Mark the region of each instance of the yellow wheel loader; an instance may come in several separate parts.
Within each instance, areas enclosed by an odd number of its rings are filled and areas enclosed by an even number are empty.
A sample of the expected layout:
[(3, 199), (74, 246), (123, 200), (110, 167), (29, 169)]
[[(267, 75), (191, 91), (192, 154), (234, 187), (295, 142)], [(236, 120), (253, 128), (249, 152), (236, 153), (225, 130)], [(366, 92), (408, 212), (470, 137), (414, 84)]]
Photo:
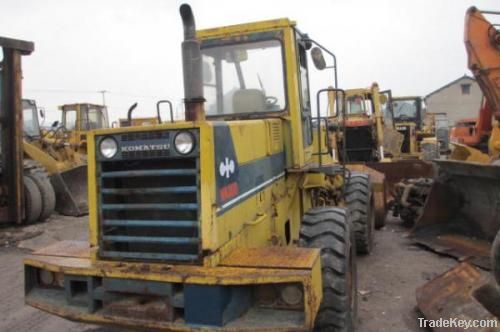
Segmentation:
[[(325, 118), (313, 115), (310, 102), (308, 58), (313, 54), (316, 67), (321, 69), (322, 52), (332, 53), (298, 30), (293, 20), (281, 19), (196, 31), (191, 7), (182, 4), (180, 11), (184, 27), (184, 41), (182, 45), (186, 120), (152, 126), (115, 128), (92, 131), (88, 136), (89, 198), (89, 242), (66, 241), (38, 251), (25, 258), (26, 304), (75, 321), (150, 330), (179, 331), (207, 330), (218, 331), (354, 331), (356, 319), (356, 258), (353, 226), (357, 217), (346, 196), (353, 193), (365, 204), (363, 212), (373, 213), (370, 176), (363, 174), (356, 176), (334, 160), (327, 142)], [(320, 90), (317, 95), (330, 92), (341, 93), (337, 88)]]
[[(346, 117), (344, 129), (341, 134), (335, 136), (339, 146), (344, 146), (343, 140), (346, 139), (345, 155), (339, 154), (339, 159), (347, 161), (349, 169), (371, 173), (375, 188), (376, 224), (377, 229), (384, 226), (387, 212), (387, 205), (392, 205), (395, 189), (401, 180), (408, 178), (430, 177), (433, 173), (432, 165), (415, 159), (406, 157), (405, 142), (408, 138), (398, 126), (401, 124), (401, 118), (395, 117), (396, 112), (392, 108), (399, 105), (394, 101), (390, 90), (380, 91), (377, 83), (373, 83), (370, 88), (346, 90)], [(330, 124), (330, 129), (339, 127), (338, 120), (333, 119)], [(416, 139), (413, 135), (414, 140), (416, 145)], [(414, 119), (416, 123), (418, 119)]]
[[(77, 216), (83, 215), (88, 212), (87, 197), (87, 176), (86, 157), (72, 147), (66, 138), (60, 138), (56, 135), (51, 138), (46, 137), (50, 133), (43, 133), (40, 129), (38, 118), (38, 110), (35, 101), (31, 100), (23, 99), (22, 103), (23, 111), (23, 152), (26, 160), (32, 160), (28, 163), (31, 165), (37, 164), (39, 168), (43, 168), (50, 177), (50, 186), (46, 181), (44, 187), (51, 187), (53, 192), (55, 192), (55, 210), (64, 215)], [(54, 198), (52, 198), (53, 194), (46, 194), (43, 192), (51, 189), (45, 189), (41, 191), (43, 197), (51, 197), (48, 199), (44, 199), (54, 210), (53, 204)], [(49, 208), (43, 208), (47, 211), (52, 210)], [(48, 212), (42, 214), (48, 216)]]
[(105, 128), (109, 128), (109, 123), (108, 112), (106, 106), (87, 103), (77, 103), (73, 104), (66, 104), (59, 107), (61, 114), (61, 123), (55, 123), (55, 127), (44, 134), (48, 138), (52, 138), (56, 144), (60, 143), (67, 142), (74, 151), (84, 155), (87, 155), (87, 133), (91, 130)]
[(487, 155), (476, 149), (462, 145), (456, 145), (452, 157), (460, 156), (460, 160), (443, 160), (435, 161), (438, 173), (430, 190), (411, 234), (415, 241), (438, 252), (455, 257), (464, 262), (418, 289), (417, 300), (419, 307), (427, 318), (432, 319), (439, 317), (456, 317), (473, 320), (482, 319), (496, 322), (496, 328), (481, 326), (474, 331), (498, 331), (500, 321), (500, 289), (493, 279), (493, 275), (487, 271), (492, 270), (498, 282), (498, 271), (500, 216), (498, 212), (500, 185), (500, 168), (499, 164), (500, 150), (500, 87), (498, 83), (500, 79), (500, 32), (497, 25), (490, 23), (486, 16), (499, 18), (500, 12), (480, 11), (472, 6), (466, 13), (464, 39), (468, 57), (468, 66), (473, 73), (488, 103), (489, 114), (482, 112), (483, 120), (491, 122), (492, 130), (489, 140), (489, 151)]

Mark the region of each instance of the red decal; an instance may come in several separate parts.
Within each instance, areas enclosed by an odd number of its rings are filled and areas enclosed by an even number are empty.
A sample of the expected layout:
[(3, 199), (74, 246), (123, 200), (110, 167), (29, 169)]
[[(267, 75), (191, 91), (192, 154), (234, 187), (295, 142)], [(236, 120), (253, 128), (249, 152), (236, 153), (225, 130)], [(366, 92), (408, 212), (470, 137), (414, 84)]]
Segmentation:
[(219, 194), (220, 192), (220, 197), (222, 201), (226, 201), (238, 195), (239, 189), (238, 184), (235, 182), (233, 182), (228, 185), (224, 187), (221, 188)]

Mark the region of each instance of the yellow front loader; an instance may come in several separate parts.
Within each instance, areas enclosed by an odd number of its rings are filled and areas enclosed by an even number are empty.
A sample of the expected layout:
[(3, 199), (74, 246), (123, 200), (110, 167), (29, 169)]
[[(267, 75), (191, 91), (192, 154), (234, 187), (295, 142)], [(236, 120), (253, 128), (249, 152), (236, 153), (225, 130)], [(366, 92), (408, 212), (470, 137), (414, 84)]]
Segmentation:
[[(217, 331), (354, 331), (356, 319), (356, 244), (368, 241), (374, 218), (371, 181), (369, 174), (347, 171), (343, 164), (334, 161), (326, 143), (325, 119), (318, 112), (313, 116), (310, 102), (308, 57), (313, 53), (316, 66), (321, 69), (322, 52), (331, 53), (297, 29), (293, 21), (281, 19), (196, 31), (192, 12), (188, 5), (181, 5), (180, 11), (184, 27), (184, 41), (182, 45), (186, 120), (155, 125), (95, 130), (88, 135), (89, 242), (62, 242), (36, 252), (25, 259), (26, 303), (49, 313), (78, 321), (149, 330), (180, 331), (208, 330)], [(333, 87), (317, 93), (343, 92)]]
[[(82, 154), (79, 149), (74, 149), (69, 142), (67, 136), (61, 138), (56, 135), (50, 137), (50, 132), (41, 132), (38, 119), (38, 110), (35, 101), (23, 99), (23, 130), (24, 134), (23, 145), (23, 151), (25, 159), (34, 161), (47, 172), (50, 178), (51, 187), (55, 193), (55, 198), (46, 199), (49, 201), (55, 201), (55, 210), (64, 215), (76, 216), (85, 215), (88, 211), (87, 198), (87, 177), (86, 156)], [(42, 192), (42, 196), (48, 196)]]

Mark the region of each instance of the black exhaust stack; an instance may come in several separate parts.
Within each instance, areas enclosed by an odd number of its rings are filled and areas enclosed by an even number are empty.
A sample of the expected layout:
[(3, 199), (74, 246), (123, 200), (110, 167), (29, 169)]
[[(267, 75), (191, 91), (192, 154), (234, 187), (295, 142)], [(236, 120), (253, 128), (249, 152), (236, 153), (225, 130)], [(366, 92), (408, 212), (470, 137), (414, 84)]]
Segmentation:
[(182, 52), (183, 68), (185, 104), (185, 121), (201, 121), (205, 120), (204, 101), (203, 88), (202, 59), (200, 47), (200, 43), (196, 38), (196, 28), (193, 14), (190, 6), (184, 3), (180, 8), (180, 13), (182, 18), (184, 30), (184, 40), (182, 43)]

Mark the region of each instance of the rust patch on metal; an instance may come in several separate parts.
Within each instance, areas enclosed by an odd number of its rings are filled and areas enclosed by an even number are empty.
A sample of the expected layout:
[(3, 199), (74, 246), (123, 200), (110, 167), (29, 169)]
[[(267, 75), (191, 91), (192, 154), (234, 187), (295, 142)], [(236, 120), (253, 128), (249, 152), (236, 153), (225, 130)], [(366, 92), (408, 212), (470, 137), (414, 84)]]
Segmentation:
[(292, 269), (311, 269), (319, 256), (319, 250), (315, 250), (293, 247), (268, 247), (248, 249), (246, 248), (236, 249), (225, 258), (222, 261), (220, 265), (224, 266), (243, 267), (281, 268)]
[[(416, 294), (417, 303), (419, 308), (427, 319), (434, 320), (453, 318), (469, 320), (480, 320), (484, 319), (493, 320), (497, 318), (483, 305), (480, 298), (476, 297), (477, 290), (487, 285), (490, 279), (487, 273), (482, 271), (467, 263), (460, 263), (455, 267), (422, 286), (417, 289)], [(463, 331), (463, 328), (445, 327), (447, 328), (434, 328), (434, 331)], [(474, 329), (474, 331), (497, 331), (491, 328), (489, 329)]]
[(110, 302), (105, 301), (105, 310), (103, 310), (103, 314), (108, 314), (112, 316), (120, 316), (137, 319), (146, 319), (160, 321), (165, 321), (169, 322), (174, 320), (174, 312), (168, 301), (160, 298), (153, 298), (146, 296), (130, 296), (120, 300), (114, 300)]

